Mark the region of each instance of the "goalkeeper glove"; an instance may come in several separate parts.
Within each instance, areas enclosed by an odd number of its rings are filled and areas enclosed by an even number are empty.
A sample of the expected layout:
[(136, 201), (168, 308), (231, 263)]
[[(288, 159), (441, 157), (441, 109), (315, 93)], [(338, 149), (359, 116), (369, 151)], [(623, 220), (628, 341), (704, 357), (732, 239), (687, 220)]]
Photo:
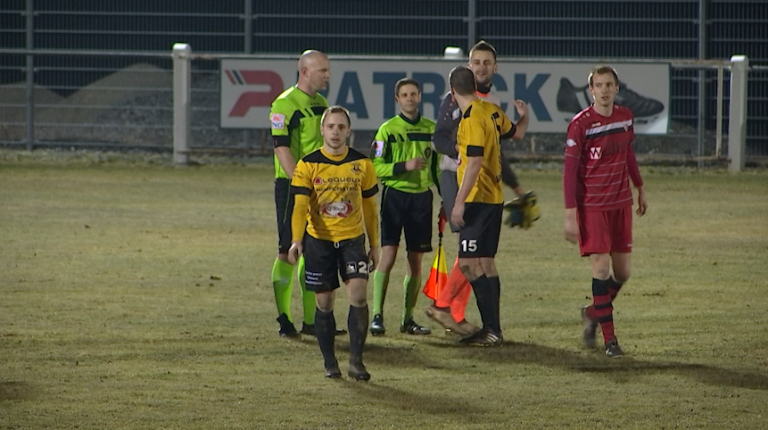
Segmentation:
[(510, 212), (510, 213), (505, 223), (511, 227), (515, 227), (518, 226), (524, 229), (528, 229), (532, 226), (533, 222), (540, 218), (540, 210), (537, 204), (537, 198), (534, 192), (530, 191), (520, 198), (517, 198), (505, 204), (504, 208)]

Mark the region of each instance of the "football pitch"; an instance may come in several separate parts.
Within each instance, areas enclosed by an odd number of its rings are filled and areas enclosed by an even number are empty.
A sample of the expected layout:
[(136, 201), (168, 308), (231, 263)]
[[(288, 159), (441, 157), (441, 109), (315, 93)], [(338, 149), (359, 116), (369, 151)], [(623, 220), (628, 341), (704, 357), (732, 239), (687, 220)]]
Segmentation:
[[(142, 158), (102, 155), (42, 157), (4, 151), (0, 157), (0, 429), (514, 429), (677, 428), (768, 429), (768, 171), (748, 171), (734, 176), (719, 170), (699, 172), (679, 168), (642, 167), (649, 203), (648, 215), (634, 220), (633, 275), (615, 303), (616, 330), (626, 357), (612, 360), (581, 347), (580, 307), (590, 302), (590, 266), (563, 237), (562, 172), (558, 168), (517, 170), (521, 183), (537, 192), (543, 216), (530, 231), (503, 228), (497, 263), (502, 283), (501, 318), (506, 344), (490, 349), (463, 347), (423, 315), (429, 301), (420, 296), (416, 320), (433, 328), (432, 336), (411, 337), (398, 332), (403, 296), (404, 252), (397, 257), (385, 306), (386, 337), (369, 337), (363, 357), (373, 379), (365, 384), (347, 379), (348, 338), (337, 339), (337, 352), (344, 379), (326, 380), (315, 338), (280, 339), (270, 277), (276, 245), (272, 163), (219, 161), (182, 169), (168, 166), (170, 156)], [(338, 325), (346, 325), (347, 297), (341, 290), (335, 305)], [(445, 248), (450, 264), (456, 256), (456, 235), (446, 234)], [(295, 284), (292, 315), (300, 328), (301, 301)], [(480, 322), (473, 298), (468, 309), (468, 320)], [(425, 255), (423, 270), (428, 273), (433, 253)]]

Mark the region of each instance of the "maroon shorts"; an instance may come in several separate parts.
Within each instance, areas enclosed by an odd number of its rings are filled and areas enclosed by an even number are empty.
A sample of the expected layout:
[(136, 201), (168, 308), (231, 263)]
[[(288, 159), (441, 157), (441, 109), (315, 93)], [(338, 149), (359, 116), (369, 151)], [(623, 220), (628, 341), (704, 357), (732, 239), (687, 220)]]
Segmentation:
[(592, 212), (578, 211), (579, 237), (579, 244), (581, 255), (586, 256), (593, 254), (610, 253), (630, 253), (632, 246), (632, 205), (613, 210)]

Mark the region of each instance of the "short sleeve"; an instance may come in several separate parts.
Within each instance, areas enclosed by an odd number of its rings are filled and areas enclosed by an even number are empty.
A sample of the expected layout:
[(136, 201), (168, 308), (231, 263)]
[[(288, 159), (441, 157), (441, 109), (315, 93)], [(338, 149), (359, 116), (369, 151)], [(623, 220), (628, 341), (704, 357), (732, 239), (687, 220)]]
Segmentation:
[(296, 166), (291, 184), (291, 194), (297, 194), (310, 195), (312, 188), (312, 181), (311, 174), (309, 171), (309, 167), (302, 159)]
[(373, 197), (378, 191), (378, 186), (377, 177), (372, 161), (369, 159), (363, 159), (364, 167), (364, 172), (365, 172), (362, 184), (362, 198), (368, 198)]
[(270, 112), (270, 120), (271, 134), (275, 141), (275, 146), (289, 146), (289, 125), (295, 110), (288, 102), (283, 99), (278, 99), (273, 102)]
[(484, 152), (485, 132), (485, 128), (480, 117), (470, 115), (470, 116), (462, 120), (462, 126), (465, 130), (464, 136), (466, 136), (466, 155), (469, 157), (478, 156), (482, 156)]

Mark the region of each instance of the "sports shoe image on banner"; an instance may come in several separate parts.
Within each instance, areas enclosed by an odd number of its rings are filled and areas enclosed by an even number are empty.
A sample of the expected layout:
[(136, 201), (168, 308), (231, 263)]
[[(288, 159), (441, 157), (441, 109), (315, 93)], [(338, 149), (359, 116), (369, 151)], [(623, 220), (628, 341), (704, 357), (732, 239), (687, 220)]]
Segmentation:
[[(664, 104), (657, 100), (643, 96), (630, 89), (625, 83), (619, 82), (619, 91), (615, 98), (615, 104), (623, 106), (631, 110), (634, 114), (636, 122), (641, 124), (655, 120), (664, 109)], [(577, 87), (572, 84), (569, 79), (562, 77), (560, 83), (556, 98), (557, 110), (566, 114), (565, 120), (569, 122), (573, 119), (573, 116), (592, 104), (592, 97), (590, 93), (588, 85)]]

